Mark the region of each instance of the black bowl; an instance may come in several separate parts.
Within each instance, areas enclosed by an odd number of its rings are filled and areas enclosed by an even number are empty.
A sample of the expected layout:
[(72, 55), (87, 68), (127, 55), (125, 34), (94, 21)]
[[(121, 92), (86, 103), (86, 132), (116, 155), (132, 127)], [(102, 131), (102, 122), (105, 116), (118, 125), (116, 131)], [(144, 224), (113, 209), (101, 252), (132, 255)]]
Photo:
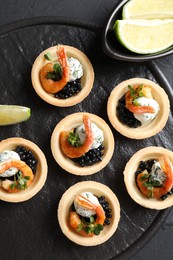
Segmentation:
[(120, 60), (138, 62), (142, 62), (147, 61), (166, 56), (173, 53), (173, 46), (170, 47), (162, 51), (152, 54), (136, 54), (130, 51), (129, 51), (120, 44), (118, 40), (117, 40), (113, 30), (113, 26), (116, 20), (121, 19), (122, 19), (122, 10), (123, 6), (130, 0), (122, 0), (124, 1), (119, 1), (118, 3), (113, 10), (113, 11), (103, 31), (102, 40), (102, 46), (103, 50), (106, 54), (112, 58)]

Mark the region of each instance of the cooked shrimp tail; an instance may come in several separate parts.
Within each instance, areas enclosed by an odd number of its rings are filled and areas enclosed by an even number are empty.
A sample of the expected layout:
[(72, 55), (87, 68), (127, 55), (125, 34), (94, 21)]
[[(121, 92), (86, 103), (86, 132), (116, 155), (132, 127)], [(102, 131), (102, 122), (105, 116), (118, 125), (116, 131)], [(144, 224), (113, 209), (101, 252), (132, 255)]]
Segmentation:
[(139, 114), (148, 113), (155, 113), (155, 112), (154, 108), (150, 106), (146, 106), (134, 105), (133, 103), (133, 99), (130, 93), (130, 91), (128, 91), (125, 96), (126, 104), (126, 108), (133, 113)]
[(78, 147), (72, 146), (68, 141), (69, 132), (64, 131), (60, 133), (60, 137), (59, 142), (60, 140), (60, 146), (63, 152), (67, 157), (72, 158), (76, 158), (81, 156), (90, 150), (91, 147), (93, 142), (93, 135), (91, 126), (91, 122), (88, 116), (86, 115), (83, 116), (83, 121), (85, 129), (86, 138), (83, 144)]
[(62, 71), (61, 79), (57, 81), (52, 80), (54, 79), (47, 78), (47, 74), (50, 73), (52, 73), (54, 71), (53, 66), (54, 68), (54, 64), (51, 62), (47, 63), (46, 65), (41, 68), (40, 73), (40, 78), (41, 84), (45, 91), (49, 93), (55, 93), (59, 91), (64, 88), (64, 86), (68, 83), (69, 79), (69, 68), (66, 53), (65, 49), (63, 46), (59, 46), (59, 49), (57, 53), (58, 57), (58, 59), (61, 65)]
[(76, 212), (72, 211), (70, 212), (69, 221), (70, 227), (79, 234), (83, 236), (90, 237), (94, 235), (92, 233), (88, 233), (88, 235), (82, 228), (83, 223), (82, 222), (79, 216)]
[(97, 214), (96, 223), (102, 225), (103, 225), (106, 217), (105, 218), (105, 213), (101, 205), (97, 207), (96, 210), (96, 216)]
[(142, 106), (134, 104), (133, 103), (134, 99), (139, 97), (142, 96), (143, 96), (149, 99), (152, 99), (151, 87), (146, 85), (142, 85), (144, 84), (140, 85), (134, 85), (133, 87), (129, 86), (130, 90), (126, 93), (125, 98), (126, 104), (126, 108), (133, 113), (139, 114), (148, 113), (155, 113), (155, 110), (150, 106)]
[[(26, 180), (26, 187), (30, 186), (33, 181), (34, 177), (33, 173), (31, 169), (24, 161), (18, 160), (11, 160), (7, 161), (0, 163), (0, 174), (9, 169), (12, 167), (16, 167), (22, 173), (22, 177)], [(7, 179), (7, 180), (2, 181), (2, 187), (9, 192), (14, 193), (14, 192), (18, 192), (21, 190), (15, 187), (18, 186), (15, 184), (18, 184), (18, 181), (11, 181)]]

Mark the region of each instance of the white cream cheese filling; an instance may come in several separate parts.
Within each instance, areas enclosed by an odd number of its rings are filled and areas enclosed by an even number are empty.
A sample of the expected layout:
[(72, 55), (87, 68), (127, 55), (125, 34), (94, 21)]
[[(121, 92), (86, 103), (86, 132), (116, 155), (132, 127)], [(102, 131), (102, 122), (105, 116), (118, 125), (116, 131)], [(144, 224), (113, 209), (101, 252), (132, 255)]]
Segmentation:
[[(104, 139), (103, 131), (99, 128), (93, 123), (91, 123), (91, 127), (94, 139), (91, 149), (95, 149), (97, 148), (103, 143)], [(85, 129), (84, 124), (81, 125), (76, 128), (76, 129), (75, 133), (79, 136), (80, 140), (80, 143), (83, 144), (86, 138)]]
[[(0, 153), (0, 163), (2, 163), (9, 160), (20, 160), (20, 156), (14, 151), (8, 150), (6, 150)], [(2, 173), (1, 175), (0, 173), (0, 177), (9, 177), (14, 175), (19, 171), (16, 167), (12, 167), (10, 168)]]
[(156, 111), (153, 113), (148, 113), (138, 114), (134, 113), (134, 117), (139, 120), (142, 124), (144, 124), (154, 119), (158, 112), (160, 108), (159, 109), (159, 105), (157, 101), (153, 99), (151, 99), (144, 97), (139, 97), (134, 100), (141, 106), (149, 106), (154, 107), (152, 108)]

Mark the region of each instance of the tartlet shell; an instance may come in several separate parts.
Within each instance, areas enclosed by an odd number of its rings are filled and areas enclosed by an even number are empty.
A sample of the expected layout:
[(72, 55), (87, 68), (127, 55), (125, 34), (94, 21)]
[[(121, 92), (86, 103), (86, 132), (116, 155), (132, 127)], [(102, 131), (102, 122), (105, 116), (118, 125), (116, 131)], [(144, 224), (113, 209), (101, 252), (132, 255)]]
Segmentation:
[(169, 207), (173, 205), (173, 194), (168, 196), (169, 197), (164, 200), (159, 200), (152, 198), (148, 198), (143, 195), (138, 188), (135, 182), (135, 173), (139, 165), (140, 161), (144, 161), (152, 159), (157, 159), (163, 155), (164, 154), (168, 155), (173, 164), (173, 152), (164, 148), (160, 147), (150, 146), (152, 147), (147, 147), (140, 150), (133, 155), (126, 165), (124, 171), (124, 180), (126, 187), (127, 190), (129, 194), (134, 201), (142, 206), (147, 208), (161, 210)]
[(16, 137), (12, 137), (1, 141), (0, 144), (0, 152), (4, 151), (5, 150), (13, 150), (19, 145), (21, 145), (28, 149), (32, 151), (38, 161), (37, 168), (37, 170), (35, 174), (33, 183), (26, 189), (18, 192), (19, 193), (9, 193), (2, 188), (0, 186), (0, 200), (6, 201), (9, 202), (22, 202), (27, 200), (31, 198), (39, 192), (45, 183), (47, 176), (47, 162), (45, 157), (43, 153), (37, 145), (30, 141), (23, 138)]
[(32, 68), (31, 75), (32, 84), (36, 92), (43, 100), (52, 105), (62, 107), (67, 107), (72, 106), (80, 102), (86, 98), (89, 94), (93, 86), (94, 80), (94, 71), (91, 63), (87, 56), (81, 51), (76, 48), (67, 45), (63, 45), (66, 51), (68, 57), (72, 57), (78, 59), (82, 65), (83, 69), (83, 75), (81, 79), (81, 83), (82, 89), (78, 94), (67, 99), (59, 99), (54, 97), (53, 94), (47, 93), (43, 88), (40, 81), (39, 74), (40, 70), (46, 63), (51, 62), (44, 58), (44, 54), (48, 53), (47, 52), (51, 53), (53, 59), (57, 61), (57, 55), (56, 53), (58, 49), (58, 45), (57, 45), (47, 49), (40, 53), (40, 54), (36, 59), (34, 63)]
[[(82, 112), (78, 112), (65, 117), (65, 118), (60, 121), (56, 126), (52, 134), (51, 139), (51, 148), (54, 158), (59, 165), (68, 172), (77, 175), (90, 175), (95, 173), (99, 171), (105, 167), (107, 165), (111, 158), (113, 154), (114, 150), (114, 138), (111, 130), (105, 121), (101, 118), (96, 115), (90, 113)], [(88, 115), (88, 116), (91, 120), (91, 122), (96, 124), (103, 132), (104, 136), (104, 140), (103, 144), (105, 148), (104, 147), (104, 151), (103, 160), (102, 161), (90, 166), (82, 167), (78, 165), (65, 155), (62, 152), (59, 144), (59, 140), (60, 132), (65, 131), (69, 131), (78, 126), (82, 124), (83, 124), (83, 114)]]
[[(167, 95), (163, 89), (159, 85), (155, 83), (150, 80), (142, 78), (133, 78), (122, 82), (115, 87), (112, 91), (108, 99), (107, 107), (107, 111), (109, 119), (113, 127), (119, 132), (123, 135), (129, 138), (136, 139), (143, 139), (148, 138), (155, 135), (161, 131), (164, 127), (166, 124), (169, 115), (170, 107), (170, 103)], [(144, 84), (148, 85), (152, 87), (152, 94), (154, 99), (159, 103), (160, 109), (157, 115), (156, 116), (149, 124), (135, 128), (131, 128), (125, 125), (120, 122), (116, 115), (116, 108), (119, 100), (128, 90), (128, 85), (132, 85), (135, 84)]]
[[(59, 224), (61, 229), (65, 236), (75, 243), (84, 246), (95, 246), (101, 244), (105, 242), (113, 235), (116, 230), (117, 229), (120, 218), (120, 205), (118, 200), (115, 194), (105, 185), (98, 182), (92, 181), (85, 181), (77, 183), (69, 188), (63, 195), (59, 203), (57, 212)], [(68, 223), (69, 219), (69, 215), (70, 209), (73, 203), (75, 196), (83, 192), (86, 191), (90, 192), (99, 197), (100, 196), (105, 196), (107, 201), (109, 202), (109, 206), (112, 210), (112, 214), (111, 223), (110, 225), (104, 227), (103, 231), (97, 236), (89, 237), (85, 237), (80, 235), (75, 232), (70, 228)]]

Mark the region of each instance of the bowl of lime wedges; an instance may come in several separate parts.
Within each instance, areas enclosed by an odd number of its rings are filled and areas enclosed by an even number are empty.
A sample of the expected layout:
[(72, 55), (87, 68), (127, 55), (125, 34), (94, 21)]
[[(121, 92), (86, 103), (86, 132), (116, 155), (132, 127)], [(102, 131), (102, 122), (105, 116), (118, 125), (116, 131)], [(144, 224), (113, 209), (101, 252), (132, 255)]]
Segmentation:
[(120, 60), (128, 61), (139, 62), (147, 61), (166, 56), (173, 53), (173, 5), (170, 0), (158, 0), (156, 5), (156, 0), (123, 0), (118, 3), (115, 7), (107, 22), (106, 26), (104, 28), (102, 36), (102, 44), (103, 50), (106, 54), (112, 58)]

